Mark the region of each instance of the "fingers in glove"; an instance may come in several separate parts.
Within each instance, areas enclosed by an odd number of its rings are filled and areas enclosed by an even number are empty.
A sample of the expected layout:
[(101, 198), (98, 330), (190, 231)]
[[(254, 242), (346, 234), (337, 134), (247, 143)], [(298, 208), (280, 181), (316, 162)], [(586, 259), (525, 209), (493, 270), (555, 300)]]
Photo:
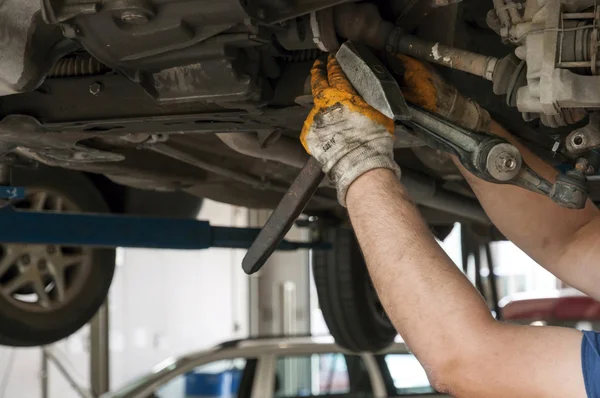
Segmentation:
[(311, 152), (308, 146), (307, 139), (309, 133), (312, 126), (314, 122), (314, 119), (319, 110), (318, 108), (313, 108), (309, 114), (307, 118), (304, 123), (302, 131), (301, 130), (300, 140), (306, 152), (311, 156)]
[(333, 54), (330, 54), (328, 58), (327, 69), (327, 73), (328, 77), (329, 85), (334, 88), (357, 96), (358, 94), (346, 76), (337, 60)]
[(326, 64), (320, 59), (317, 59), (313, 65), (311, 72), (311, 83), (313, 98), (321, 97), (324, 95), (324, 91), (330, 87), (328, 80)]

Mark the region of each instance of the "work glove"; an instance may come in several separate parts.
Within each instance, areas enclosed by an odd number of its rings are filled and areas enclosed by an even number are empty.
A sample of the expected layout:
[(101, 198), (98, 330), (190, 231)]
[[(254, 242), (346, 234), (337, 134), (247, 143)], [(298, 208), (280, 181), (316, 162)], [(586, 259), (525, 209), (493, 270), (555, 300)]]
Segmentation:
[(341, 205), (346, 207), (346, 195), (349, 187), (358, 177), (371, 170), (381, 168), (391, 169), (400, 179), (400, 169), (394, 160), (394, 121), (367, 104), (353, 88), (334, 56), (330, 54), (326, 67), (323, 61), (317, 59), (311, 70), (311, 82), (314, 106), (304, 124), (301, 136), (301, 141), (305, 149), (323, 166), (323, 170), (336, 185), (338, 198)]

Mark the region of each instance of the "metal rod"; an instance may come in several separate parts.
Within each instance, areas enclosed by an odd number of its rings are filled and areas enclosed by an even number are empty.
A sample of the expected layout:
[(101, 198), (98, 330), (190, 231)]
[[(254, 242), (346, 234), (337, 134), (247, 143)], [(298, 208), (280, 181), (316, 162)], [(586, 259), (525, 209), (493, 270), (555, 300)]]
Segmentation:
[(69, 373), (62, 363), (55, 356), (51, 351), (45, 347), (41, 349), (45, 352), (45, 353), (48, 360), (51, 361), (73, 389), (80, 397), (85, 398), (93, 398), (92, 394), (84, 388), (79, 385)]
[(493, 305), (496, 315), (496, 319), (501, 320), (501, 310), (499, 302), (499, 298), (497, 282), (491, 250), (490, 243), (484, 244), (485, 248), (486, 260), (489, 272), (489, 281), (491, 297), (493, 301)]
[(473, 221), (485, 225), (491, 225), (491, 222), (485, 212), (477, 201), (445, 190), (438, 185), (435, 181), (430, 178), (409, 170), (403, 170), (401, 180), (414, 201), (418, 204), (427, 207), (460, 217), (468, 221)]
[(109, 315), (108, 302), (105, 302), (92, 320), (90, 327), (90, 366), (91, 384), (92, 390), (96, 396), (109, 392), (110, 387), (110, 361), (109, 338)]
[(40, 373), (41, 385), (41, 398), (49, 398), (49, 391), (48, 368), (48, 357), (44, 346), (41, 351), (42, 356), (41, 359), (41, 369)]
[[(472, 242), (471, 246), (474, 257), (475, 279), (475, 284), (477, 289), (483, 297), (487, 299), (482, 279), (481, 270), (481, 249), (478, 245), (472, 244), (475, 242)], [(472, 239), (472, 237), (469, 238)]]
[(157, 144), (151, 147), (151, 150), (158, 153), (181, 161), (205, 170), (242, 183), (249, 185), (253, 188), (260, 190), (272, 190), (276, 191), (287, 192), (287, 188), (283, 188), (264, 181), (256, 177), (243, 173), (235, 171), (203, 161), (192, 155), (166, 144)]
[[(253, 188), (261, 190), (268, 190), (283, 193), (287, 193), (288, 187), (262, 180), (251, 175), (235, 171), (203, 161), (185, 152), (166, 144), (157, 144), (151, 147), (152, 150), (163, 155), (179, 160), (183, 162), (202, 169), (245, 184), (249, 185)], [(337, 206), (337, 200), (318, 195), (314, 195), (314, 200), (319, 203), (324, 205)]]
[(587, 13), (584, 12), (580, 13), (566, 13), (562, 14), (562, 18), (565, 20), (571, 20), (590, 19), (594, 19), (595, 17), (595, 13), (591, 12)]
[(471, 252), (469, 244), (469, 241), (467, 237), (467, 224), (462, 223), (461, 226), (461, 248), (462, 270), (465, 275), (468, 275), (468, 262)]
[(483, 55), (459, 49), (439, 43), (423, 40), (413, 36), (405, 35), (398, 38), (393, 49), (394, 52), (405, 54), (418, 59), (438, 64), (486, 78), (488, 80), (492, 80), (495, 67), (498, 61), (498, 58)]
[(280, 316), (281, 330), (281, 335), (286, 336), (293, 336), (298, 334), (296, 323), (297, 323), (296, 314), (297, 299), (296, 294), (296, 284), (290, 281), (285, 281), (280, 284), (280, 294), (281, 312)]
[(591, 68), (592, 64), (590, 61), (564, 61), (557, 64), (557, 67), (562, 68)]

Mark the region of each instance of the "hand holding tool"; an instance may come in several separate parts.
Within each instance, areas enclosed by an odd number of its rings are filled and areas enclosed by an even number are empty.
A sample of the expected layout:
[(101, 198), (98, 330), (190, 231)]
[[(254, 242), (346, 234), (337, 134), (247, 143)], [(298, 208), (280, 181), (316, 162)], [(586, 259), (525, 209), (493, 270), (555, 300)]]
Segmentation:
[[(408, 108), (397, 83), (377, 58), (364, 46), (345, 43), (338, 52), (336, 58), (330, 57), (328, 67), (318, 60), (312, 70), (312, 83), (315, 106), (305, 124), (301, 137), (302, 143), (312, 156), (271, 216), (244, 259), (242, 265), (245, 272), (250, 274), (259, 270), (276, 248), (303, 210), (324, 177), (323, 169), (338, 185), (338, 199), (343, 205), (347, 188), (355, 178), (372, 168), (387, 167), (399, 173), (399, 169), (393, 160), (393, 144), (394, 120), (407, 120)], [(357, 67), (351, 73), (357, 76), (356, 83), (366, 90), (370, 88), (372, 92), (359, 95), (349, 83), (335, 58), (343, 59), (345, 63)], [(360, 59), (360, 62), (350, 62), (351, 59)], [(350, 130), (356, 130), (354, 134), (346, 134)]]

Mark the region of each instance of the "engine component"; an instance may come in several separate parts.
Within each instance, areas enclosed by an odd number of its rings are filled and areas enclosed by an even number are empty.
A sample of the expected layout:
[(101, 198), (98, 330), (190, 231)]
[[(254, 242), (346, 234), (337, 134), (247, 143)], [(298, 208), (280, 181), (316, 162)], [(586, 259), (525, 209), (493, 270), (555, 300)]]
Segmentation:
[[(528, 0), (524, 3), (511, 0), (494, 0), (496, 18), (488, 18), (492, 26), (499, 32), (503, 39), (518, 46), (514, 54), (526, 63), (526, 78), (524, 82), (518, 74), (513, 76), (505, 73), (495, 79), (495, 86), (500, 93), (505, 91), (510, 95), (509, 103), (515, 102), (518, 109), (523, 113), (526, 121), (539, 117), (543, 123), (551, 127), (563, 126), (580, 121), (586, 116), (585, 108), (596, 108), (600, 106), (600, 76), (596, 76), (598, 72), (598, 47), (600, 14), (594, 0)], [(512, 80), (513, 85), (510, 89), (517, 89), (516, 96), (507, 87)], [(513, 84), (518, 80), (522, 80), (520, 84)]]
[(332, 52), (336, 50), (341, 46), (338, 40), (334, 22), (334, 13), (332, 7), (318, 12), (312, 12), (310, 15), (310, 25), (313, 41), (320, 50), (327, 52)]
[(567, 150), (570, 155), (580, 155), (597, 148), (600, 147), (600, 116), (597, 112), (593, 112), (590, 116), (589, 124), (582, 128), (574, 130), (565, 140)]
[[(261, 36), (269, 37), (270, 33), (266, 26), (282, 21), (287, 21), (320, 9), (324, 9), (349, 0), (299, 0), (292, 2), (277, 2), (262, 0), (192, 0), (103, 0), (43, 0), (44, 14), (49, 23), (62, 24), (69, 35), (81, 42), (88, 51), (102, 62), (111, 67), (132, 73), (136, 70), (154, 70), (182, 65), (184, 60), (197, 53), (197, 45), (212, 37), (233, 29), (234, 33), (247, 32), (262, 42)], [(286, 30), (277, 25), (275, 31)]]
[(304, 50), (317, 48), (317, 45), (314, 40), (312, 29), (310, 29), (310, 22), (311, 16), (315, 13), (311, 13), (311, 15), (301, 17), (284, 22), (283, 25), (286, 29), (276, 32), (276, 36), (279, 43), (287, 50)]
[(374, 4), (366, 3), (356, 4), (346, 4), (336, 7), (334, 11), (334, 18), (335, 30), (338, 35), (351, 41), (367, 45), (370, 47), (380, 50), (385, 49), (390, 36), (395, 29), (393, 24), (382, 19), (377, 8)]
[[(379, 50), (385, 49), (389, 52), (406, 54), (419, 59), (460, 70), (492, 80), (495, 67), (499, 59), (455, 48), (434, 42), (426, 41), (410, 35), (405, 35), (391, 23), (382, 19), (376, 6), (369, 3), (344, 4), (334, 8), (334, 21), (337, 34), (351, 41), (364, 44)], [(329, 48), (329, 52), (338, 48)]]
[(227, 29), (249, 17), (239, 0), (225, 0), (217, 2), (208, 0), (190, 1), (171, 1), (165, 2), (134, 0), (83, 1), (79, 0), (44, 0), (44, 13), (49, 23), (62, 24), (70, 28), (70, 33), (82, 43), (87, 50), (99, 60), (113, 68), (125, 70), (144, 69), (160, 61), (167, 54), (173, 60), (175, 52), (179, 53)]
[(218, 102), (241, 101), (250, 99), (259, 101), (261, 94), (261, 89), (258, 84), (257, 77), (236, 71), (231, 60), (224, 59), (208, 60), (191, 65), (169, 68), (151, 75), (151, 86), (144, 85), (159, 103), (167, 103), (197, 101), (208, 102)]

